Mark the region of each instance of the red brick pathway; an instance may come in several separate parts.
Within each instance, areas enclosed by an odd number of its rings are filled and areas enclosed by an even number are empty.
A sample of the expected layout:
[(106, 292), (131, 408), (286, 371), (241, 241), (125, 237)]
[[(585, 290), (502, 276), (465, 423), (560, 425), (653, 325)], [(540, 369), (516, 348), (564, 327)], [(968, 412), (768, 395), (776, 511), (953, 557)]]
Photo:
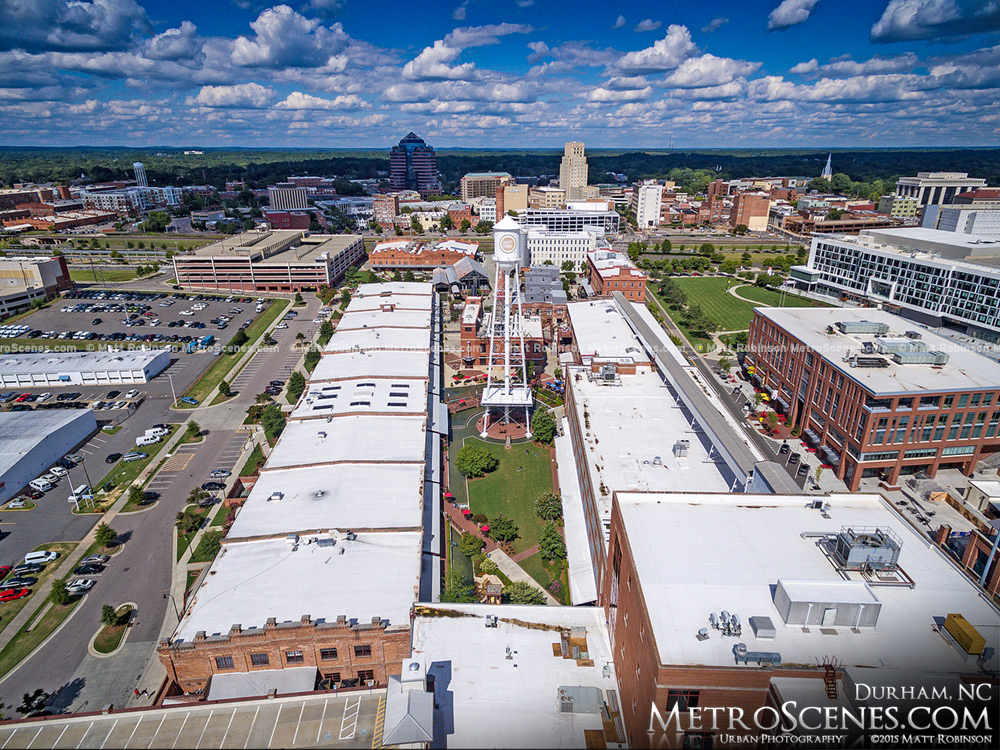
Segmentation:
[(540, 547), (537, 545), (533, 547), (515, 555), (510, 558), (515, 562), (519, 563), (523, 560), (539, 552)]
[(461, 532), (469, 532), (474, 534), (484, 540), (486, 545), (483, 551), (485, 554), (499, 548), (499, 545), (493, 540), (485, 536), (479, 529), (476, 523), (463, 515), (460, 509), (446, 500), (443, 507), (449, 520), (454, 527)]

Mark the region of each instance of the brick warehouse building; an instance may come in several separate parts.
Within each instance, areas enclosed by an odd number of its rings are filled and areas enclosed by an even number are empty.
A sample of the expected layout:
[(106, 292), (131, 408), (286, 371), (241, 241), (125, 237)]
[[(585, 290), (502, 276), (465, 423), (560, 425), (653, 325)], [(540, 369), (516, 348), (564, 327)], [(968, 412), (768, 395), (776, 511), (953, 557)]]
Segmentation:
[(900, 475), (924, 472), (933, 477), (940, 468), (956, 468), (970, 476), (979, 460), (1000, 449), (1000, 363), (886, 312), (871, 309), (757, 308), (750, 329), (744, 366), (753, 383), (768, 392), (771, 404), (819, 451), (819, 455), (854, 492), (863, 477), (883, 476), (890, 485), (897, 485)]
[[(601, 595), (619, 689), (621, 715), (629, 747), (711, 748), (724, 735), (746, 734), (728, 723), (728, 710), (741, 709), (747, 725), (757, 710), (796, 700), (798, 708), (860, 711), (867, 704), (851, 687), (856, 684), (903, 685), (949, 684), (954, 694), (962, 681), (982, 679), (971, 666), (983, 653), (982, 645), (965, 647), (947, 621), (952, 613), (961, 614), (979, 639), (994, 643), (1000, 630), (1000, 612), (979, 595), (979, 590), (946, 560), (879, 495), (839, 494), (825, 496), (817, 509), (814, 496), (657, 492), (615, 492), (613, 502), (608, 558)], [(875, 550), (884, 555), (876, 572), (863, 564)], [(712, 727), (712, 709), (721, 709), (718, 727)], [(700, 710), (700, 723), (694, 723), (688, 709)]]
[(415, 271), (432, 269), (454, 264), (466, 257), (476, 260), (479, 253), (479, 245), (475, 242), (463, 242), (455, 240), (447, 240), (435, 243), (429, 243), (407, 240), (391, 240), (377, 243), (370, 252), (371, 268), (376, 271), (407, 270)]
[(587, 253), (587, 275), (595, 296), (608, 296), (615, 291), (621, 291), (629, 301), (644, 302), (647, 276), (632, 264), (625, 253), (607, 248), (599, 248)]
[(157, 652), (170, 680), (169, 694), (188, 701), (265, 695), (272, 687), (283, 693), (312, 691), (317, 684), (350, 686), (387, 683), (388, 677), (408, 655), (413, 602), (436, 599), (441, 580), (441, 442), (447, 434), (447, 417), (437, 396), (442, 386), (441, 364), (430, 348), (439, 337), (436, 295), (428, 283), (361, 284), (349, 304), (297, 404), (199, 587), (186, 599), (181, 621), (169, 639), (161, 640)]

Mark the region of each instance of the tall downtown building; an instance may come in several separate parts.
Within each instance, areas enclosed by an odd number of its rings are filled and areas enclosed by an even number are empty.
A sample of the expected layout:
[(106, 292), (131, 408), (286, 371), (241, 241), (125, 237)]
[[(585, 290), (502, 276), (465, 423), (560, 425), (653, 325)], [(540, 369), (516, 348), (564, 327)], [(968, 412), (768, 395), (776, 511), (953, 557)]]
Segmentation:
[(559, 187), (566, 192), (566, 200), (575, 200), (581, 197), (580, 190), (588, 185), (588, 167), (584, 152), (584, 142), (569, 142), (565, 144), (564, 153), (560, 165), (560, 176)]
[(411, 131), (391, 150), (390, 161), (390, 189), (395, 190), (413, 189), (420, 192), (421, 196), (441, 192), (442, 188), (438, 175), (435, 150), (422, 139)]

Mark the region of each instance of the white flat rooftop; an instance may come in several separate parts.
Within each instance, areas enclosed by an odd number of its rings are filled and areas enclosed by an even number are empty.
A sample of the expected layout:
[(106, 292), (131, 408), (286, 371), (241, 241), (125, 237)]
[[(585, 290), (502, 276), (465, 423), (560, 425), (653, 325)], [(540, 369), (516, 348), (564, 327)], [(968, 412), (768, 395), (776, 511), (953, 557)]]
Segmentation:
[(596, 356), (602, 358), (628, 358), (639, 364), (648, 364), (649, 360), (636, 336), (621, 313), (615, 300), (611, 299), (572, 302), (567, 305), (579, 354), (583, 358)]
[(425, 459), (425, 416), (390, 416), (374, 415), (356, 416), (341, 416), (331, 423), (321, 420), (301, 420), (289, 422), (267, 460), (268, 469), (338, 462), (418, 462), (422, 465)]
[(377, 282), (360, 285), (352, 297), (378, 297), (384, 294), (433, 297), (433, 289), (431, 284), (426, 282)]
[(295, 419), (342, 415), (346, 413), (371, 412), (394, 414), (425, 414), (427, 409), (427, 381), (414, 379), (395, 381), (391, 379), (358, 379), (354, 380), (319, 383), (310, 383), (304, 397), (299, 402), (292, 416)]
[[(364, 350), (324, 354), (309, 378), (309, 382), (335, 380), (351, 380), (361, 378), (428, 377), (430, 366), (430, 351), (420, 351)], [(423, 333), (414, 334), (411, 330), (410, 337), (411, 341), (418, 336), (425, 341)]]
[(365, 311), (380, 310), (383, 305), (392, 305), (397, 310), (413, 310), (430, 311), (432, 304), (432, 297), (428, 295), (402, 294), (394, 294), (389, 291), (380, 295), (368, 295), (352, 298), (345, 311), (347, 315)]
[(421, 350), (428, 351), (430, 344), (430, 335), (417, 335), (412, 329), (388, 328), (376, 328), (372, 329), (337, 330), (324, 349), (324, 352), (351, 351), (356, 349)]
[(230, 530), (228, 538), (273, 536), (336, 528), (358, 531), (372, 529), (416, 529), (422, 527), (423, 466), (408, 464), (339, 464), (331, 466), (310, 467), (298, 469), (267, 469), (261, 473)]
[(597, 586), (593, 560), (591, 554), (584, 510), (568, 424), (564, 417), (562, 427), (563, 435), (554, 438), (560, 494), (562, 498), (565, 543), (567, 548), (568, 573), (571, 603), (575, 605), (597, 600)]
[[(742, 641), (749, 651), (779, 652), (783, 664), (819, 665), (832, 652), (847, 666), (881, 665), (892, 668), (917, 668), (929, 672), (950, 672), (970, 669), (935, 630), (951, 612), (961, 613), (992, 644), (1000, 637), (1000, 613), (980, 598), (973, 583), (952, 566), (941, 553), (886, 505), (880, 495), (834, 494), (824, 498), (829, 504), (828, 517), (810, 506), (813, 496), (664, 493), (620, 493), (617, 497), (629, 545), (652, 624), (653, 634), (662, 664), (734, 665), (733, 646)], [(819, 547), (817, 534), (837, 535), (843, 527), (889, 529), (902, 540), (899, 564), (916, 583), (914, 588), (902, 586), (870, 586), (882, 605), (875, 628), (827, 628), (786, 625), (772, 600), (772, 588), (782, 579), (803, 596), (822, 594), (821, 588), (843, 583), (843, 579)], [(738, 614), (744, 624), (741, 637), (725, 637), (709, 626), (709, 614), (723, 610)], [(754, 616), (770, 617), (776, 632), (774, 639), (757, 639), (747, 621)], [(696, 636), (700, 628), (709, 628), (709, 638), (700, 641)], [(861, 582), (858, 573), (849, 573), (850, 580)]]
[(137, 350), (46, 353), (5, 353), (0, 359), (0, 375), (7, 374), (27, 375), (32, 374), (54, 374), (76, 372), (90, 372), (132, 370), (142, 370), (164, 354), (169, 361), (169, 354), (163, 349), (145, 351)]
[[(448, 747), (475, 748), (578, 748), (586, 746), (583, 730), (601, 730), (601, 714), (560, 712), (558, 692), (561, 687), (597, 688), (606, 702), (608, 691), (618, 691), (613, 669), (607, 677), (603, 676), (603, 665), (613, 662), (602, 609), (545, 606), (430, 604), (419, 606), (412, 633), (413, 658), (421, 658), (436, 679), (438, 708), (450, 721), (445, 739)], [(588, 653), (595, 666), (578, 666), (575, 660), (553, 655), (553, 644), (560, 644), (560, 632), (574, 627), (585, 627)], [(498, 628), (484, 627), (487, 613), (498, 616)]]
[(345, 314), (337, 325), (337, 330), (347, 330), (385, 327), (419, 329), (429, 330), (431, 319), (431, 314), (429, 310), (397, 310), (384, 312), (378, 309)]
[[(876, 395), (921, 392), (953, 392), (968, 389), (996, 388), (1000, 380), (1000, 363), (958, 343), (887, 312), (870, 308), (755, 308), (756, 313), (778, 325), (807, 346), (822, 355), (829, 364)], [(896, 364), (888, 354), (863, 355), (861, 346), (878, 338), (898, 337), (913, 329), (918, 330), (929, 351), (940, 351), (949, 354), (949, 362), (940, 366), (925, 364)], [(843, 334), (836, 327), (836, 323), (844, 321), (868, 321), (888, 324), (889, 334)], [(883, 358), (890, 364), (884, 368), (857, 368), (842, 360), (849, 353)], [(831, 335), (826, 332), (828, 326), (832, 326), (837, 333)]]
[[(233, 624), (240, 624), (246, 630), (252, 627), (263, 628), (268, 618), (276, 618), (278, 623), (299, 621), (302, 615), (333, 623), (340, 614), (364, 624), (377, 616), (395, 626), (408, 625), (410, 607), (419, 597), (421, 533), (417, 532), (358, 533), (355, 541), (339, 538), (332, 547), (301, 540), (296, 549), (283, 538), (224, 544), (208, 575), (197, 592), (175, 634), (176, 640), (191, 641), (199, 630), (209, 635), (226, 635)], [(336, 581), (336, 585), (323, 585), (323, 581)]]
[[(27, 454), (50, 435), (79, 420), (90, 420), (92, 429), (96, 429), (93, 410), (38, 410), (21, 412), (0, 412), (0, 477), (9, 479), (8, 472)], [(61, 455), (53, 455), (51, 459), (54, 463)]]
[[(595, 491), (603, 485), (607, 490), (607, 495), (596, 494), (601, 517), (609, 518), (613, 491), (637, 490), (646, 491), (708, 491), (729, 492), (732, 482), (725, 464), (717, 455), (712, 461), (703, 442), (704, 433), (694, 431), (674, 395), (655, 372), (645, 370), (633, 375), (620, 375), (617, 385), (607, 385), (588, 379), (589, 367), (575, 366), (565, 370), (575, 397), (576, 418), (583, 429), (587, 468)], [(689, 440), (687, 457), (676, 458), (672, 448), (680, 440)]]

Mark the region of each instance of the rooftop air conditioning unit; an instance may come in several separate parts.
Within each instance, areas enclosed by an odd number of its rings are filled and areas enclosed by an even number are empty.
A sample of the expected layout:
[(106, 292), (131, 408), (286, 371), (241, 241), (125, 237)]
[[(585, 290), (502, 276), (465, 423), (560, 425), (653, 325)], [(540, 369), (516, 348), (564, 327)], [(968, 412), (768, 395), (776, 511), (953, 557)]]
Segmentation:
[(275, 491), (267, 498), (267, 502), (277, 501), (281, 501), (283, 499), (284, 493), (279, 491)]

